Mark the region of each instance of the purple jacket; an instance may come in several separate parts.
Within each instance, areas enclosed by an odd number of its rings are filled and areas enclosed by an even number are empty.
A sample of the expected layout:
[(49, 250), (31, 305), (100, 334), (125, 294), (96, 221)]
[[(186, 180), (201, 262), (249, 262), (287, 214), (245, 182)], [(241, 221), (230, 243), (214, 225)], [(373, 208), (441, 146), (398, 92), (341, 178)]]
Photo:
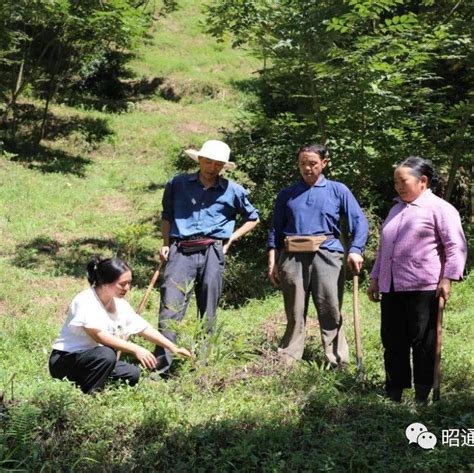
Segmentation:
[(375, 263), (370, 276), (378, 280), (379, 290), (383, 293), (390, 292), (391, 278), (393, 277), (394, 291), (435, 290), (441, 278), (448, 278), (452, 280), (461, 280), (467, 255), (467, 246), (458, 211), (450, 204), (436, 196), (428, 189), (415, 200), (408, 204), (397, 198), (398, 203), (393, 206), (383, 225), (381, 239)]

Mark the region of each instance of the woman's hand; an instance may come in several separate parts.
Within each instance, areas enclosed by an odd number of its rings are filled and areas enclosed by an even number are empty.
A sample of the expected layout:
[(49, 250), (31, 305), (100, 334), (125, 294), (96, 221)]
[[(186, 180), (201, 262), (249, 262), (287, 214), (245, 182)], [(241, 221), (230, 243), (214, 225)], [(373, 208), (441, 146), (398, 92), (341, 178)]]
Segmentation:
[(370, 301), (375, 302), (380, 302), (380, 294), (379, 289), (378, 280), (372, 278), (369, 286), (367, 290), (367, 294)]
[(155, 356), (148, 350), (142, 347), (139, 346), (138, 345), (133, 354), (144, 368), (152, 369), (156, 367), (157, 362)]
[(442, 278), (439, 283), (437, 288), (436, 295), (438, 297), (443, 297), (446, 302), (449, 299), (451, 286), (451, 280), (447, 278)]
[(192, 353), (188, 350), (184, 348), (180, 347), (176, 347), (176, 349), (172, 352), (177, 355), (181, 355), (189, 358), (193, 358), (193, 357)]

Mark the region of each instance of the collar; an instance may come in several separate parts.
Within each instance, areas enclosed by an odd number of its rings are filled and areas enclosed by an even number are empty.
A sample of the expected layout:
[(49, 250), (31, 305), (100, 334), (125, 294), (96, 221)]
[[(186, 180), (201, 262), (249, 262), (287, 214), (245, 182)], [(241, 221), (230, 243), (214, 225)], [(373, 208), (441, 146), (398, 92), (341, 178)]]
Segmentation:
[(312, 186), (308, 186), (305, 182), (303, 178), (300, 179), (300, 183), (306, 188), (315, 187), (326, 187), (327, 183), (327, 180), (323, 174), (321, 174), (316, 183)]
[(431, 189), (427, 188), (418, 198), (411, 202), (407, 203), (402, 200), (399, 196), (395, 197), (393, 200), (401, 204), (406, 205), (411, 205), (422, 206), (425, 201), (431, 197), (432, 193)]
[[(222, 187), (220, 188), (225, 189), (224, 180), (225, 179), (221, 176), (218, 176), (218, 178), (217, 183), (210, 187), (211, 188)], [(200, 172), (195, 172), (197, 173), (190, 174), (188, 180), (191, 182), (197, 182), (201, 184), (198, 177), (199, 173)]]

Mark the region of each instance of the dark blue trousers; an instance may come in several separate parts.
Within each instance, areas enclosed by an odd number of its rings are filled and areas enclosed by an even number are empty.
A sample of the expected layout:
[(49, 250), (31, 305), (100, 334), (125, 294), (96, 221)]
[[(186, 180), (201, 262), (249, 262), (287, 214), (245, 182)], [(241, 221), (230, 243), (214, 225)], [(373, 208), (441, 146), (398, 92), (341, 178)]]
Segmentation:
[[(159, 328), (161, 333), (174, 343), (176, 342), (176, 334), (170, 327), (170, 321), (180, 322), (185, 314), (194, 288), (198, 310), (201, 317), (206, 317), (208, 333), (212, 331), (215, 321), (218, 304), (222, 291), (222, 282), (224, 267), (225, 266), (222, 242), (217, 241), (206, 249), (190, 254), (184, 254), (177, 244), (173, 243), (170, 248), (169, 257), (164, 274), (164, 280), (160, 290), (161, 296), (159, 320)], [(158, 346), (155, 351), (158, 363), (157, 370), (164, 372), (168, 371), (172, 362), (172, 353)]]
[(137, 366), (121, 361), (117, 361), (117, 355), (115, 350), (106, 346), (99, 346), (88, 350), (77, 352), (66, 352), (53, 350), (49, 360), (49, 368), (51, 375), (55, 378), (61, 379), (66, 378), (79, 386), (84, 393), (90, 393), (102, 389), (108, 380), (115, 380), (126, 381), (133, 386), (138, 382), (140, 375), (140, 370)]

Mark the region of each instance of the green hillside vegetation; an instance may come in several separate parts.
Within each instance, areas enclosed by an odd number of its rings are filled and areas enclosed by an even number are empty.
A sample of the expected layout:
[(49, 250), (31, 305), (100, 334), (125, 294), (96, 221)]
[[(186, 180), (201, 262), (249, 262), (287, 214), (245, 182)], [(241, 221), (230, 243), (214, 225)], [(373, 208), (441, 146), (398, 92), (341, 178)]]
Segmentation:
[[(256, 112), (256, 73), (262, 66), (261, 61), (205, 34), (201, 1), (179, 0), (177, 9), (164, 16), (158, 15), (129, 66), (132, 76), (122, 82), (132, 92), (119, 101), (75, 102), (69, 98), (50, 105), (46, 135), (36, 150), (7, 151), (0, 158), (0, 411), (0, 471), (220, 471), (398, 471), (473, 471), (474, 461), (472, 446), (449, 447), (441, 444), (442, 429), (474, 429), (473, 369), (474, 277), (456, 285), (445, 314), (442, 401), (421, 407), (412, 402), (410, 392), (402, 405), (393, 404), (383, 397), (383, 365), (379, 329), (379, 306), (370, 303), (360, 290), (365, 377), (358, 380), (354, 365), (344, 372), (325, 368), (314, 308), (311, 312), (305, 360), (292, 370), (285, 369), (276, 360), (276, 350), (286, 322), (280, 293), (270, 292), (263, 267), (253, 276), (267, 294), (261, 299), (241, 300), (249, 284), (235, 284), (232, 264), (244, 266), (232, 254), (228, 261), (231, 287), (243, 305), (221, 307), (208, 358), (179, 362), (172, 378), (165, 382), (152, 382), (144, 372), (138, 387), (111, 386), (98, 395), (86, 396), (71, 384), (51, 379), (47, 366), (51, 345), (61, 326), (69, 302), (76, 293), (86, 287), (85, 266), (91, 254), (119, 254), (132, 263), (135, 284), (128, 299), (136, 308), (158, 263), (159, 229), (162, 190), (169, 176), (191, 164), (183, 157), (182, 148), (200, 145), (207, 139), (228, 135)], [(203, 342), (193, 303), (184, 322), (178, 329), (180, 344), (198, 353)], [(404, 429), (413, 422), (423, 422), (439, 439), (433, 451), (408, 444)], [(354, 346), (349, 283), (343, 309), (350, 347)], [(143, 316), (156, 327), (159, 298), (154, 293)], [(21, 107), (40, 107), (39, 99), (27, 95), (18, 100)], [(235, 177), (253, 188), (247, 175), (237, 170)], [(250, 245), (244, 238), (235, 247)], [(226, 300), (236, 302), (231, 292)]]

